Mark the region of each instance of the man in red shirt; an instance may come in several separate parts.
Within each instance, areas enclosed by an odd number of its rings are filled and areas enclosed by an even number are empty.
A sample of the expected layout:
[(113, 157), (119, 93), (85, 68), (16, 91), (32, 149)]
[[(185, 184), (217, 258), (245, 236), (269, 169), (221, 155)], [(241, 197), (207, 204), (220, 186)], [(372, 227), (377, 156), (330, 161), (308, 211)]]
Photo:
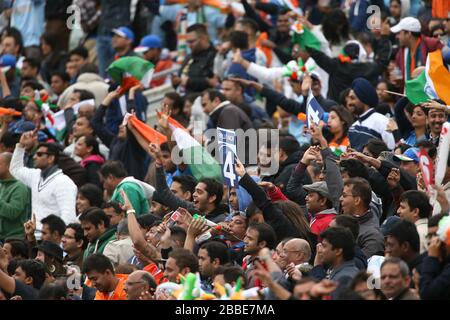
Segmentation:
[(332, 199), (327, 186), (326, 182), (320, 181), (312, 184), (303, 186), (303, 187), (308, 193), (306, 197), (306, 204), (308, 212), (311, 216), (310, 225), (311, 231), (316, 235), (320, 235), (321, 232), (328, 228), (329, 224), (334, 218), (337, 213), (333, 205)]

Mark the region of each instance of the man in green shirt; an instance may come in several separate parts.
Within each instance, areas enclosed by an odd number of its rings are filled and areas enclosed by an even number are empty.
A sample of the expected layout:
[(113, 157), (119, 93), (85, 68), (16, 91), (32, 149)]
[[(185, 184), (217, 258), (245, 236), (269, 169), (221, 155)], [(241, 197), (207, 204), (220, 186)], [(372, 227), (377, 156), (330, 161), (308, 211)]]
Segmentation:
[(104, 187), (111, 196), (111, 201), (116, 201), (123, 205), (124, 203), (119, 190), (124, 190), (128, 196), (137, 216), (149, 213), (149, 201), (151, 198), (155, 189), (152, 186), (133, 177), (127, 177), (127, 173), (121, 162), (115, 161), (107, 161), (102, 167), (100, 171), (100, 177)]
[(84, 252), (83, 257), (84, 262), (91, 255), (95, 253), (103, 253), (105, 248), (108, 243), (116, 239), (116, 232), (117, 226), (110, 226), (110, 220), (103, 210), (95, 207), (91, 207), (80, 215), (79, 218), (85, 236), (89, 242), (87, 247)]
[(31, 199), (30, 190), (21, 182), (12, 177), (9, 168), (12, 154), (6, 152), (0, 154), (0, 240), (4, 240), (8, 238), (16, 238), (23, 239), (25, 235), (23, 225), (30, 218)]

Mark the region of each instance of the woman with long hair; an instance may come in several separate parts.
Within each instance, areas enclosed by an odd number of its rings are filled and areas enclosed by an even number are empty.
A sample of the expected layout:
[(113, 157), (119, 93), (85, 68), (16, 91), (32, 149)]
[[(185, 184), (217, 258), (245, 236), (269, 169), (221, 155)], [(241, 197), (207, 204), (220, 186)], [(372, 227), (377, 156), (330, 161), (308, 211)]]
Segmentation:
[(309, 225), (307, 221), (304, 213), (300, 206), (296, 203), (290, 200), (285, 201), (285, 200), (274, 201), (281, 209), (283, 213), (292, 223), (301, 234), (300, 238), (305, 239), (310, 245), (312, 250), (314, 251), (317, 240), (316, 236), (312, 233)]
[(427, 110), (423, 107), (419, 105), (415, 105), (409, 104), (405, 109), (408, 118), (413, 128), (413, 129), (405, 138), (405, 143), (411, 146), (415, 146), (419, 142), (424, 140), (428, 140), (429, 136), (427, 129)]
[(330, 108), (327, 125), (322, 124), (318, 127), (313, 125), (311, 129), (312, 136), (315, 141), (320, 143), (321, 147), (324, 148), (329, 147), (334, 154), (339, 155), (345, 152), (350, 145), (350, 142), (348, 136), (348, 131), (353, 122), (353, 117), (349, 110), (341, 105), (337, 105)]
[(103, 201), (103, 193), (101, 189), (96, 185), (88, 183), (83, 185), (83, 186), (79, 188), (76, 200), (76, 208), (77, 216), (81, 214), (91, 207), (102, 207)]
[(94, 136), (86, 135), (79, 138), (76, 143), (74, 153), (82, 159), (80, 165), (86, 170), (87, 178), (87, 183), (92, 183), (102, 188), (102, 183), (100, 182), (99, 171), (101, 167), (106, 161), (100, 153), (98, 140)]
[(65, 72), (67, 58), (67, 54), (61, 49), (58, 39), (54, 34), (48, 33), (44, 33), (41, 38), (41, 50), (43, 58), (41, 66), (41, 76), (47, 83), (51, 83), (51, 77), (54, 72)]

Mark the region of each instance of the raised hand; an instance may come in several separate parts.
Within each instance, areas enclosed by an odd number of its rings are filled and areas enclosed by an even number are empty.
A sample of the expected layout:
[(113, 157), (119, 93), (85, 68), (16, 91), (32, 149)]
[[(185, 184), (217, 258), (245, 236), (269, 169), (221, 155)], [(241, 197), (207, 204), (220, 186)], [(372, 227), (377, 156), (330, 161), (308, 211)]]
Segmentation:
[(441, 253), (442, 242), (439, 238), (439, 237), (436, 236), (432, 238), (428, 246), (428, 256), (437, 258), (440, 260), (442, 260)]
[(134, 86), (130, 88), (129, 92), (129, 96), (127, 97), (131, 100), (134, 100), (136, 92), (139, 91), (143, 90), (144, 88), (142, 84), (140, 84), (135, 86)]
[(302, 93), (304, 96), (308, 95), (310, 88), (311, 90), (312, 83), (312, 79), (309, 73), (305, 73), (304, 77), (303, 78), (301, 87)]
[(19, 144), (22, 148), (26, 148), (32, 146), (34, 143), (35, 139), (37, 136), (37, 130), (35, 129), (36, 130), (26, 132), (22, 134), (21, 138), (20, 136)]
[(312, 137), (313, 138), (317, 141), (321, 143), (321, 145), (326, 146), (329, 144), (327, 142), (323, 135), (323, 131), (324, 123), (323, 121), (320, 121), (318, 126), (314, 124), (311, 125), (310, 130)]
[(290, 278), (294, 280), (294, 281), (298, 281), (301, 280), (302, 276), (302, 274), (299, 269), (295, 267), (294, 263), (291, 263), (286, 266), (286, 270)]
[(259, 182), (258, 185), (263, 188), (269, 191), (271, 191), (275, 190), (276, 186), (272, 183), (267, 181), (261, 181), (263, 182)]
[(238, 158), (236, 158), (236, 161), (235, 170), (239, 177), (243, 177), (245, 174), (246, 173), (245, 168), (244, 166)]
[(388, 186), (392, 189), (398, 186), (400, 179), (400, 170), (397, 168), (392, 168), (387, 178)]
[(197, 219), (192, 219), (191, 223), (189, 225), (187, 232), (190, 235), (194, 237), (196, 237), (201, 234), (207, 231), (209, 228), (210, 227), (206, 226), (206, 222), (204, 218), (202, 217)]
[(32, 219), (24, 223), (25, 234), (28, 236), (34, 236), (34, 233), (36, 229), (36, 216), (33, 212)]
[(318, 148), (316, 146), (312, 146), (307, 149), (307, 150), (300, 161), (303, 164), (307, 166), (311, 164), (312, 161), (316, 160), (317, 156), (318, 156), (319, 152)]
[(179, 207), (177, 210), (180, 214), (180, 215), (177, 221), (177, 225), (187, 230), (193, 218), (191, 214), (187, 209)]
[(120, 88), (117, 88), (116, 90), (109, 92), (107, 96), (104, 99), (102, 103), (102, 105), (106, 106), (107, 107), (111, 105), (112, 101), (113, 101), (119, 98), (122, 94), (120, 91)]
[(323, 245), (320, 243), (319, 242), (316, 246), (316, 255), (314, 261), (314, 266), (322, 265), (323, 263), (322, 253), (323, 251)]
[(125, 211), (133, 210), (134, 209), (126, 193), (122, 188), (120, 191), (120, 193), (124, 203), (123, 202), (123, 206), (122, 206)]
[(233, 63), (242, 64), (243, 59), (241, 54), (241, 50), (240, 49), (236, 49), (233, 55)]
[(436, 199), (441, 206), (441, 211), (446, 211), (450, 208), (450, 204), (443, 187), (438, 185), (433, 185), (431, 186), (435, 191), (436, 189), (436, 195), (437, 193)]
[(164, 104), (159, 114), (158, 115), (158, 125), (165, 130), (168, 130), (169, 128), (168, 122), (172, 112), (170, 107), (168, 104)]
[(149, 151), (151, 156), (156, 160), (161, 160), (161, 152), (160, 147), (159, 145), (154, 143), (150, 143), (149, 146)]
[(257, 82), (240, 78), (233, 78), (232, 76), (229, 80), (240, 83), (241, 84), (245, 87), (253, 88), (257, 91), (259, 92), (262, 91), (263, 87), (263, 85)]

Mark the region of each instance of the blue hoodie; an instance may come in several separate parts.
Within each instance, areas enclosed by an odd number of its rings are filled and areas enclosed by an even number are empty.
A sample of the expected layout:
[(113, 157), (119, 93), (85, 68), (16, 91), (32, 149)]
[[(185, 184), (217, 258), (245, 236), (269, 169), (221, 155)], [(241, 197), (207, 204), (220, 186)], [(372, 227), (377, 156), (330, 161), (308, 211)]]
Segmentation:
[[(240, 187), (236, 189), (236, 191), (238, 199), (239, 207), (239, 211), (245, 212), (245, 211), (249, 205), (252, 200), (252, 198), (248, 192), (242, 187)], [(257, 183), (261, 181), (260, 177), (255, 176), (250, 177)]]

